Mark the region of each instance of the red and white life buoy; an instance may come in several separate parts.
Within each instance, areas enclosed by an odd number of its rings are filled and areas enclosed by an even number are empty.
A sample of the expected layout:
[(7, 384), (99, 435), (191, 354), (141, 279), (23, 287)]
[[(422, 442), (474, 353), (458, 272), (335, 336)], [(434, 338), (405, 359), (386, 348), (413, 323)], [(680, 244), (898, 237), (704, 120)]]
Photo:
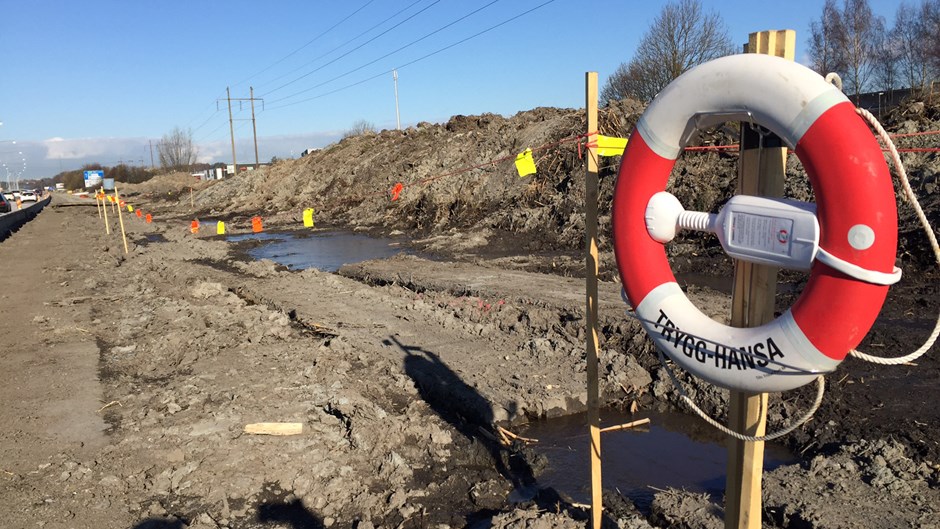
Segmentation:
[[(889, 284), (897, 280), (900, 271), (894, 268), (897, 240), (897, 215), (894, 190), (881, 148), (847, 97), (816, 73), (793, 62), (765, 55), (741, 54), (706, 62), (679, 77), (657, 96), (637, 124), (624, 154), (614, 192), (612, 218), (616, 259), (626, 295), (646, 331), (658, 348), (689, 372), (721, 387), (743, 391), (764, 392), (785, 391), (812, 381), (818, 374), (832, 371), (870, 330), (885, 300)], [(808, 175), (817, 200), (816, 214), (819, 226), (819, 251), (802, 294), (786, 313), (761, 327), (735, 328), (708, 318), (686, 298), (672, 273), (663, 244), (651, 238), (643, 215), (653, 195), (664, 190), (675, 161), (696, 129), (726, 121), (748, 121), (766, 127), (794, 149)]]

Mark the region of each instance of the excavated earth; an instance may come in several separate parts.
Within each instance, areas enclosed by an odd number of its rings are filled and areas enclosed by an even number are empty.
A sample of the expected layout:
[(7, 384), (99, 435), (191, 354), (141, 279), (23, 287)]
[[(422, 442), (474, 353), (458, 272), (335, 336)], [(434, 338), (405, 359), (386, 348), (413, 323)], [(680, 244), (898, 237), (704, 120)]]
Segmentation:
[[(0, 245), (0, 368), (4, 374), (0, 412), (0, 509), (3, 527), (247, 528), (392, 527), (585, 527), (587, 507), (538, 482), (549, 461), (522, 441), (501, 442), (499, 428), (518, 432), (529, 422), (585, 410), (583, 165), (575, 141), (584, 127), (582, 111), (540, 108), (510, 117), (484, 115), (354, 137), (305, 157), (213, 182), (197, 182), (187, 175), (166, 175), (120, 190), (132, 206), (154, 214), (152, 225), (125, 214), (126, 253), (112, 209), (108, 234), (94, 200), (56, 194), (51, 205)], [(936, 405), (940, 367), (935, 348), (913, 363), (886, 368), (848, 359), (828, 378), (826, 398), (812, 420), (782, 439), (800, 460), (763, 473), (763, 527), (813, 529), (940, 527), (940, 412)], [(624, 314), (609, 235), (610, 203), (618, 158), (601, 158), (600, 363), (602, 401), (642, 417), (651, 410), (686, 410), (639, 326)], [(262, 216), (266, 230), (298, 230), (307, 207), (316, 209), (317, 230), (345, 230), (393, 237), (408, 254), (346, 265), (336, 273), (292, 269), (246, 256), (248, 246), (205, 232), (223, 219), (231, 233), (248, 233), (252, 216)], [(898, 200), (901, 218), (899, 262), (905, 273), (860, 349), (891, 357), (923, 344), (940, 312), (936, 265), (906, 201)], [(616, 490), (605, 490), (605, 525), (624, 528), (723, 528), (723, 498), (667, 488), (642, 512)], [(690, 235), (669, 245), (672, 264), (692, 301), (714, 318), (727, 322), (731, 307), (726, 281), (732, 266), (713, 239)], [(685, 154), (669, 185), (687, 208), (713, 211), (733, 192), (737, 154), (724, 150)], [(904, 154), (909, 176), (932, 222), (938, 223), (937, 153)], [(926, 102), (913, 100), (884, 117), (890, 133), (940, 130), (940, 110)], [(781, 428), (812, 404), (813, 387), (771, 396), (769, 428)], [(603, 109), (600, 132), (626, 136), (643, 109), (636, 102), (618, 102)], [(683, 376), (688, 393), (708, 411), (723, 417), (727, 393)], [(804, 274), (781, 273), (777, 309), (790, 307), (806, 279)], [(797, 159), (789, 157), (787, 195), (808, 201), (812, 195)], [(263, 422), (300, 423), (299, 435), (275, 436), (245, 433), (245, 425)], [(533, 148), (539, 173), (520, 180), (511, 159), (527, 147)], [(736, 125), (703, 132), (699, 145), (732, 144)], [(935, 147), (936, 135), (898, 138), (900, 147)], [(199, 235), (188, 231), (193, 218), (203, 222)]]

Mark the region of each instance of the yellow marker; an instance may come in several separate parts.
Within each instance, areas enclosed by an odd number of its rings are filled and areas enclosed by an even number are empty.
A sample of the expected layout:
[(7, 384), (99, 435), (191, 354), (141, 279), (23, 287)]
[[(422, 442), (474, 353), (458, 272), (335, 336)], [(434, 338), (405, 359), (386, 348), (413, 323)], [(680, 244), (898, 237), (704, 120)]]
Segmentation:
[(134, 212), (134, 209), (132, 205), (128, 204), (127, 207), (128, 212), (130, 213)]
[(217, 234), (220, 235), (224, 235), (225, 233), (225, 225), (223, 221), (218, 221), (217, 224)]
[(609, 137), (601, 135), (597, 135), (597, 156), (622, 156), (627, 142), (627, 138)]
[(314, 210), (313, 208), (306, 208), (303, 213), (303, 222), (305, 227), (314, 227), (314, 222), (313, 218)]
[(520, 177), (524, 177), (536, 173), (536, 166), (533, 158), (531, 149), (527, 148), (525, 151), (517, 155), (515, 161), (515, 165)]

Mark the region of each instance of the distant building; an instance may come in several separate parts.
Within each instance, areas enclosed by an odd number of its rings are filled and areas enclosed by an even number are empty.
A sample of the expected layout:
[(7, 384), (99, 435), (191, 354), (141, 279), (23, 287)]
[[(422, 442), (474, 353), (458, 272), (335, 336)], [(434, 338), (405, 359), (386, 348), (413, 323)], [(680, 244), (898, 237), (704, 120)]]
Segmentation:
[(322, 149), (318, 148), (307, 148), (309, 149), (305, 149), (301, 154), (301, 157), (305, 157), (307, 155), (320, 150)]

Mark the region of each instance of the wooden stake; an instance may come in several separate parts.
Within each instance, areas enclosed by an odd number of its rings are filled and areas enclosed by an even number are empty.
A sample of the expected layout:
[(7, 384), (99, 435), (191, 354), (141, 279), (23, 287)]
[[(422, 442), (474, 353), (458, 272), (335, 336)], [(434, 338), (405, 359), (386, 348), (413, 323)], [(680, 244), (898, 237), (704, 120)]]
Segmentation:
[(191, 187), (190, 186), (191, 204), (191, 209), (194, 209), (194, 203), (193, 192), (193, 188)]
[(602, 428), (600, 433), (604, 433), (616, 431), (620, 431), (633, 428), (637, 426), (645, 425), (650, 423), (650, 418), (645, 418), (623, 424)]
[[(104, 221), (106, 229), (106, 234), (110, 235), (110, 229), (108, 219), (107, 205), (103, 203), (102, 206), (104, 213)], [(105, 196), (102, 200), (104, 202), (107, 195), (104, 192), (103, 186), (100, 192)]]
[[(764, 446), (763, 442), (748, 442), (730, 439), (726, 488), (725, 529), (761, 529), (761, 487)], [(754, 129), (747, 123), (741, 123), (741, 155), (736, 193), (741, 194), (776, 197), (783, 196), (787, 150), (780, 138), (763, 129)], [(731, 325), (738, 327), (754, 327), (773, 320), (777, 275), (777, 268), (738, 261), (735, 266)], [(765, 435), (767, 408), (767, 394), (732, 391), (730, 397), (728, 426), (735, 431), (752, 436)], [(773, 55), (793, 60), (795, 53), (795, 31), (791, 30), (752, 32), (744, 52)]]
[(102, 218), (101, 205), (101, 201), (99, 195), (97, 191), (95, 191), (95, 195), (96, 205), (98, 212), (99, 218)]
[(118, 206), (117, 208), (122, 237), (125, 254), (129, 254), (128, 247), (125, 229), (123, 221), (123, 212), (120, 206), (120, 200), (118, 191), (116, 185), (115, 186), (114, 192), (115, 202)]
[(245, 425), (244, 432), (249, 434), (272, 435), (278, 436), (295, 435), (302, 433), (303, 423), (280, 423), (272, 422), (270, 423), (254, 423)]
[[(585, 186), (586, 291), (586, 300), (587, 352), (586, 356), (588, 420), (591, 444), (591, 529), (601, 529), (602, 501), (601, 457), (599, 403), (598, 364), (598, 343), (597, 320), (598, 282), (597, 213), (599, 189), (596, 147), (588, 147)], [(587, 134), (596, 136), (598, 119), (598, 101), (597, 72), (586, 72), (586, 96)]]

